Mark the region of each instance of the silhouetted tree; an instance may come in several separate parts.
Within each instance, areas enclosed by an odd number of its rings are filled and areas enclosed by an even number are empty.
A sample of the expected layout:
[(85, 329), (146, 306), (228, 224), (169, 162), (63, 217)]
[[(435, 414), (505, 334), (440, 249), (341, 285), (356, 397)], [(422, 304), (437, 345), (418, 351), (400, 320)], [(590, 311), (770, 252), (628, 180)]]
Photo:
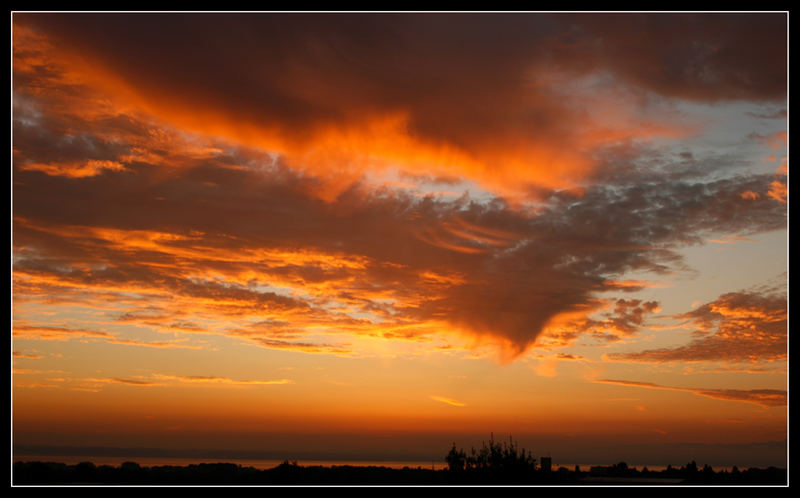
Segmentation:
[[(492, 437), (488, 446), (484, 442), (479, 450), (472, 448), (470, 454), (465, 461), (465, 470), (476, 472), (497, 472), (521, 474), (526, 472), (535, 470), (536, 459), (524, 449), (520, 450), (510, 437), (508, 443), (495, 443)], [(456, 458), (465, 453), (455, 449), (455, 444), (451, 452)]]
[(462, 450), (458, 450), (454, 442), (452, 447), (445, 459), (448, 464), (450, 471), (455, 471), (459, 472), (464, 470), (466, 466), (467, 458), (466, 453)]
[(87, 461), (78, 463), (75, 467), (75, 477), (78, 482), (93, 482), (95, 479), (97, 469), (94, 463)]

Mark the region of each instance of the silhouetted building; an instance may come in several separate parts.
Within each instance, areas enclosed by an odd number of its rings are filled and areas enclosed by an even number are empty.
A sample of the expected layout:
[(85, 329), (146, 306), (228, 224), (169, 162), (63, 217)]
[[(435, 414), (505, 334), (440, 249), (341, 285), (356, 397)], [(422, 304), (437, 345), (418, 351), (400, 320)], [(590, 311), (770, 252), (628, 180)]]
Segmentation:
[(544, 472), (551, 472), (552, 462), (551, 457), (541, 457), (541, 470)]

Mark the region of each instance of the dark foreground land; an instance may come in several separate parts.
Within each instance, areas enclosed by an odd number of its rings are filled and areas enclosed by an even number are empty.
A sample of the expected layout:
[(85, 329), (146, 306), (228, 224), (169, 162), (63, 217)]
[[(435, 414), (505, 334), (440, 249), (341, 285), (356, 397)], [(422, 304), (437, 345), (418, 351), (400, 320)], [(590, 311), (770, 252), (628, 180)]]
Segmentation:
[(117, 467), (86, 462), (75, 465), (39, 461), (33, 462), (16, 462), (13, 467), (13, 485), (20, 485), (543, 485), (612, 485), (678, 485), (787, 485), (787, 471), (777, 468), (737, 470), (716, 472), (707, 466), (699, 470), (693, 461), (683, 467), (658, 471), (638, 470), (621, 463), (607, 467), (594, 467), (589, 471), (561, 468), (549, 472), (541, 469), (459, 468), (436, 470), (417, 468), (396, 469), (376, 466), (303, 466), (287, 462), (271, 469), (262, 470), (230, 463), (201, 464), (184, 466), (160, 466), (144, 467), (129, 461)]

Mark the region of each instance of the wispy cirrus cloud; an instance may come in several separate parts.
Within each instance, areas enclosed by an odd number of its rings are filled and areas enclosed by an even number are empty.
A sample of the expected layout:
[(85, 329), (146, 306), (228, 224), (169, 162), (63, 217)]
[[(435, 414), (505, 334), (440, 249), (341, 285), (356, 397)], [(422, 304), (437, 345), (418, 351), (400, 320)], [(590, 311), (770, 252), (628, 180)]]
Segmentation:
[(728, 401), (737, 401), (753, 403), (767, 407), (780, 406), (785, 406), (787, 402), (787, 392), (783, 390), (769, 389), (756, 389), (750, 390), (728, 389), (719, 389), (689, 388), (665, 386), (646, 382), (638, 382), (621, 380), (603, 379), (599, 379), (594, 381), (596, 382), (651, 389), (657, 389), (683, 391), (710, 398)]
[(249, 379), (239, 380), (227, 377), (215, 376), (181, 376), (161, 374), (154, 374), (153, 377), (164, 381), (175, 381), (183, 383), (212, 384), (245, 385), (284, 385), (294, 383), (289, 379), (275, 379), (263, 380), (259, 379), (253, 380)]
[(106, 343), (114, 344), (136, 346), (155, 348), (167, 348), (190, 349), (202, 349), (203, 345), (189, 344), (185, 344), (180, 341), (182, 340), (174, 341), (146, 341), (118, 338), (105, 340)]
[[(158, 373), (153, 373), (146, 376), (120, 377), (77, 377), (70, 375), (56, 379), (44, 379), (51, 383), (45, 384), (33, 382), (15, 383), (21, 387), (33, 388), (45, 386), (52, 388), (80, 389), (98, 393), (104, 385), (120, 385), (141, 388), (180, 386), (192, 385), (199, 386), (219, 385), (228, 386), (266, 386), (294, 384), (293, 380), (284, 378), (278, 379), (236, 379), (223, 376), (201, 375), (174, 375)], [(32, 371), (33, 374), (40, 374), (44, 372)], [(15, 374), (25, 373), (27, 372), (15, 372)]]
[[(119, 335), (100, 330), (86, 329), (79, 329), (66, 327), (44, 326), (19, 323), (14, 325), (13, 332), (13, 337), (21, 339), (48, 340), (63, 341), (77, 339), (88, 339), (101, 341), (110, 344), (159, 348), (201, 349), (203, 346), (195, 344), (183, 344), (184, 338), (171, 341), (152, 341), (138, 340), (120, 337)], [(42, 356), (15, 354), (15, 357), (33, 358)]]
[(113, 336), (107, 332), (88, 329), (76, 329), (64, 327), (46, 326), (40, 326), (28, 324), (18, 323), (13, 327), (14, 336), (21, 338), (30, 338), (48, 340), (65, 340), (77, 337), (102, 338), (113, 338)]
[(40, 359), (44, 358), (44, 356), (40, 354), (32, 353), (28, 353), (16, 351), (12, 352), (12, 357), (16, 359), (16, 358), (25, 359)]
[(33, 163), (25, 164), (20, 167), (23, 170), (28, 170), (41, 171), (49, 175), (58, 176), (64, 176), (72, 178), (81, 178), (95, 176), (99, 174), (104, 170), (119, 171), (128, 171), (121, 163), (114, 161), (102, 160), (90, 160), (84, 163), (50, 163), (46, 164), (38, 163)]
[(102, 384), (120, 384), (141, 387), (159, 386), (161, 384), (157, 382), (142, 380), (135, 379), (119, 378), (116, 377), (112, 378), (90, 378), (82, 379), (82, 381), (91, 383)]
[(450, 398), (439, 396), (430, 395), (429, 398), (435, 401), (443, 403), (452, 406), (459, 407), (463, 407), (467, 406), (466, 404), (457, 400)]

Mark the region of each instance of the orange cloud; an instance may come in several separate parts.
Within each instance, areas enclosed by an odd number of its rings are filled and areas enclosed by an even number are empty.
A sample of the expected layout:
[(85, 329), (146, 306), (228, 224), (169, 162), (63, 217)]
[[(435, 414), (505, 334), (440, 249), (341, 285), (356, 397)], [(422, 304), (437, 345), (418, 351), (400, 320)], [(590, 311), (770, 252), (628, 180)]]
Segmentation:
[[(202, 17), (185, 16), (184, 29), (203, 29), (207, 40), (219, 46), (207, 52), (212, 61), (182, 57), (179, 65), (172, 61), (175, 34), (147, 29), (150, 39), (134, 46), (106, 28), (121, 21), (131, 26), (123, 29), (132, 40), (138, 38), (137, 19), (108, 16), (105, 23), (88, 30), (78, 26), (94, 21), (78, 16), (15, 15), (15, 75), (20, 88), (46, 69), (50, 78), (97, 91), (96, 107), (117, 104), (116, 114), (144, 112), (172, 126), (281, 154), (290, 167), (314, 172), (320, 182), (314, 194), (331, 202), (358, 179), (393, 167), (409, 173), (464, 178), (476, 181), (486, 189), (513, 198), (527, 198), (532, 188), (574, 188), (598, 166), (590, 152), (611, 142), (679, 136), (689, 131), (684, 125), (641, 118), (628, 104), (630, 99), (616, 94), (603, 95), (611, 102), (596, 99), (597, 87), (588, 92), (573, 84), (576, 75), (556, 69), (552, 76), (563, 83), (546, 88), (529, 82), (527, 75), (535, 72), (540, 78), (552, 71), (536, 52), (491, 59), (472, 58), (469, 63), (451, 57), (440, 59), (443, 68), (425, 67), (432, 73), (407, 81), (415, 90), (386, 86), (396, 77), (399, 84), (409, 79), (406, 66), (420, 64), (414, 39), (395, 39), (397, 63), (387, 61), (359, 43), (348, 47), (385, 71), (384, 77), (352, 70), (351, 64), (331, 54), (299, 51), (288, 45), (293, 54), (292, 63), (280, 56), (261, 58), (255, 67), (234, 39), (253, 29), (268, 47), (273, 29), (257, 26), (294, 25), (294, 31), (284, 33), (322, 48), (327, 43), (355, 43), (348, 31), (337, 33), (339, 23), (322, 17), (306, 24), (299, 16), (261, 15), (243, 19), (242, 27), (217, 38), (212, 35), (220, 26), (208, 25)], [(134, 145), (128, 154), (119, 154), (117, 166), (144, 161), (159, 165), (169, 144), (162, 141), (158, 147)], [(97, 175), (97, 168), (66, 169), (42, 163), (29, 163), (24, 167), (54, 174)], [(401, 19), (375, 16), (374, 22), (387, 25), (388, 30), (408, 28)], [(212, 78), (206, 69), (222, 51), (229, 52), (217, 63), (226, 68)], [(438, 44), (450, 26), (445, 25), (427, 33)], [(456, 90), (464, 80), (477, 90), (468, 95)], [(199, 157), (220, 152), (213, 146), (203, 146)], [(149, 63), (143, 66), (136, 59), (150, 50)], [(240, 72), (262, 66), (269, 76), (252, 70), (247, 77)], [(197, 81), (200, 72), (208, 88), (187, 83)], [(485, 37), (469, 40), (485, 47)], [(105, 44), (92, 39), (92, 33), (105, 38)], [(237, 79), (250, 86), (231, 87)], [(427, 51), (443, 48), (435, 44), (424, 47)], [(162, 140), (150, 133), (148, 143)], [(462, 103), (466, 97), (474, 102), (467, 108)], [(164, 37), (164, 45), (153, 45), (158, 38)], [(154, 70), (159, 66), (171, 68), (169, 72)], [(502, 29), (488, 21), (489, 30)], [(86, 109), (74, 109), (88, 116)]]
[(787, 402), (787, 395), (786, 391), (766, 389), (748, 390), (724, 389), (686, 388), (664, 386), (652, 383), (605, 379), (601, 379), (596, 382), (643, 388), (671, 390), (690, 392), (697, 395), (721, 400), (749, 402), (768, 407), (779, 406), (785, 406)]
[(780, 131), (766, 136), (754, 134), (753, 137), (758, 139), (762, 143), (766, 145), (771, 149), (777, 150), (784, 149), (787, 145), (787, 140), (788, 136), (786, 131)]
[(112, 383), (128, 385), (140, 387), (145, 387), (156, 386), (161, 385), (154, 382), (131, 379), (119, 378), (88, 378), (83, 380), (93, 383)]
[[(63, 341), (78, 338), (89, 338), (111, 344), (157, 348), (168, 348), (201, 349), (201, 345), (182, 344), (181, 340), (173, 341), (145, 341), (121, 338), (104, 331), (51, 326), (39, 326), (16, 322), (12, 327), (13, 337), (20, 339), (53, 340)], [(17, 357), (35, 358), (31, 355), (21, 355)]]
[[(619, 90), (580, 71), (581, 78), (569, 78), (574, 68), (560, 67), (530, 76), (541, 60), (528, 53), (496, 58), (443, 59), (453, 72), (435, 66), (426, 68), (443, 79), (424, 80), (358, 43), (350, 48), (397, 77), (390, 86), (328, 56), (297, 53), (297, 66), (272, 53), (260, 68), (285, 68), (288, 72), (241, 73), (250, 56), (234, 51), (217, 61), (226, 69), (207, 74), (207, 59), (172, 64), (172, 44), (152, 45), (160, 37), (179, 44), (186, 40), (157, 29), (137, 45), (136, 23), (111, 15), (94, 31), (73, 30), (99, 17), (22, 15), (14, 18), (14, 290), (15, 334), (25, 333), (25, 321), (61, 330), (113, 330), (105, 340), (151, 347), (200, 347), (197, 341), (142, 341), (117, 331), (134, 326), (177, 335), (218, 334), (267, 348), (350, 355), (370, 339), (399, 339), (444, 347), (459, 341), (502, 348), (505, 358), (515, 358), (540, 341), (552, 340), (566, 345), (584, 333), (609, 342), (633, 335), (659, 307), (654, 303), (605, 297), (607, 292), (632, 293), (653, 284), (625, 277), (634, 270), (664, 275), (682, 262), (677, 248), (713, 230), (733, 235), (785, 228), (786, 213), (768, 199), (743, 199), (739, 193), (767, 191), (771, 178), (751, 174), (734, 179), (698, 178), (694, 172), (665, 174), (657, 166), (639, 166), (635, 139), (679, 135), (690, 130), (676, 121), (658, 121), (630, 106), (627, 87)], [(63, 311), (76, 306), (105, 313), (106, 321), (77, 325), (42, 318), (41, 309)], [(340, 28), (312, 15), (288, 36), (325, 41)], [(121, 165), (74, 177), (34, 165), (90, 165)], [(442, 183), (455, 190), (468, 184), (473, 191), (454, 199), (420, 194)], [(264, 22), (281, 30), (280, 17), (238, 18), (248, 31)], [(379, 184), (387, 177), (416, 182), (415, 193)], [(207, 18), (188, 16), (186, 29), (206, 26)], [(217, 92), (236, 82), (241, 74), (242, 92)], [(425, 59), (398, 54), (399, 61), (425, 65)], [(229, 39), (211, 37), (209, 43), (233, 49)], [(484, 29), (503, 35), (507, 27), (490, 23)], [(472, 40), (477, 51), (490, 48), (484, 38)], [(475, 74), (476, 67), (514, 70)], [(107, 44), (85, 43), (93, 36), (108, 37)], [(136, 63), (143, 53), (153, 57), (147, 65)], [(185, 85), (188, 76), (209, 86)], [(422, 30), (440, 43), (440, 32)], [(331, 80), (344, 84), (337, 91), (326, 84)], [(475, 182), (497, 193), (475, 191)]]
[(24, 353), (16, 351), (14, 351), (12, 355), (13, 358), (37, 359), (41, 359), (45, 357), (42, 355), (30, 353)]
[(732, 292), (723, 295), (713, 302), (707, 303), (694, 310), (675, 317), (688, 320), (687, 324), (698, 328), (704, 335), (683, 346), (650, 350), (634, 353), (616, 354), (608, 355), (613, 359), (648, 362), (680, 362), (713, 361), (740, 362), (778, 361), (787, 358), (787, 297), (781, 293)]
[(74, 329), (62, 327), (48, 326), (38, 326), (20, 323), (16, 323), (13, 328), (13, 336), (20, 338), (26, 338), (52, 340), (65, 340), (76, 337), (85, 337), (112, 338), (111, 334), (101, 331), (85, 329)]
[[(626, 280), (622, 281), (608, 280), (604, 282), (604, 286), (610, 290), (613, 289), (623, 289), (638, 290), (646, 288), (658, 288), (664, 285), (657, 282), (638, 280)], [(655, 308), (653, 312), (659, 312)]]
[(217, 384), (248, 385), (281, 385), (294, 383), (292, 380), (286, 379), (264, 380), (237, 380), (226, 377), (212, 376), (177, 376), (161, 374), (155, 374), (154, 377), (164, 380), (171, 381), (173, 380), (186, 383)]
[(787, 200), (788, 192), (788, 188), (787, 184), (776, 180), (770, 184), (770, 187), (767, 196), (781, 203), (786, 204)]
[(249, 331), (237, 330), (228, 330), (228, 336), (245, 338), (264, 348), (280, 350), (294, 351), (306, 353), (319, 353), (341, 355), (349, 355), (354, 351), (346, 344), (342, 345), (305, 341), (292, 341), (276, 338), (272, 334)]
[(157, 348), (168, 348), (191, 349), (201, 349), (204, 347), (199, 345), (183, 344), (176, 342), (152, 341), (143, 341), (127, 339), (121, 339), (109, 339), (104, 342), (112, 344), (127, 345)]
[(465, 403), (449, 398), (439, 396), (435, 396), (431, 395), (429, 398), (436, 401), (453, 406), (460, 407), (468, 406)]
[(63, 176), (71, 178), (82, 178), (95, 176), (102, 173), (103, 170), (116, 171), (130, 171), (120, 163), (115, 161), (110, 161), (90, 160), (85, 163), (71, 163), (63, 164), (53, 163), (45, 164), (35, 163), (25, 164), (21, 166), (21, 170), (26, 170), (41, 171), (49, 175), (59, 176)]
[(754, 240), (746, 237), (736, 236), (728, 237), (722, 239), (709, 239), (709, 243), (710, 242), (721, 244), (733, 244), (742, 241), (752, 242)]
[[(645, 324), (645, 320), (648, 315), (660, 312), (660, 307), (656, 301), (648, 301), (619, 299), (606, 301), (596, 300), (590, 306), (556, 315), (546, 326), (543, 333), (545, 340), (542, 344), (546, 346), (567, 346), (586, 333), (604, 341), (615, 341), (635, 333)], [(591, 318), (598, 314), (602, 315), (598, 318)], [(623, 285), (619, 287), (630, 287)]]

